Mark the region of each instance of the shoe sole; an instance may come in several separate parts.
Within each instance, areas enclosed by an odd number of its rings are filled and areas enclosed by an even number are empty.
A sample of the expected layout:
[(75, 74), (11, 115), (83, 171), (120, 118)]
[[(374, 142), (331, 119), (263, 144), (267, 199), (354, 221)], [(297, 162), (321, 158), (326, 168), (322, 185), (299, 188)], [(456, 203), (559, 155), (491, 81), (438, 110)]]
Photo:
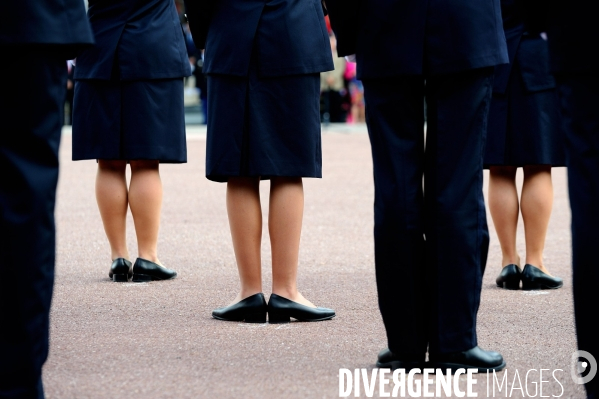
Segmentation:
[(133, 282), (137, 282), (141, 283), (143, 282), (160, 281), (171, 280), (177, 277), (176, 275), (172, 277), (165, 279), (157, 278), (153, 276), (149, 275), (141, 274), (134, 274), (131, 280)]
[(212, 315), (213, 318), (217, 320), (223, 321), (240, 322), (251, 323), (262, 324), (266, 323), (266, 315), (264, 315), (263, 319), (259, 316), (254, 316), (248, 315), (246, 318), (242, 319), (227, 319)]
[[(271, 317), (269, 313), (269, 318), (268, 322), (271, 324), (279, 324), (290, 323), (291, 321), (292, 316), (279, 316)], [(323, 318), (315, 319), (296, 319), (297, 321), (302, 322), (313, 322), (324, 321), (329, 320), (335, 317), (337, 315), (332, 315), (334, 316), (328, 316)]]
[(518, 290), (520, 289), (520, 285), (518, 282), (517, 284), (513, 283), (504, 282), (502, 285), (498, 284), (496, 284), (498, 288), (500, 288), (510, 290)]
[(430, 362), (430, 368), (440, 369), (445, 370), (450, 368), (453, 373), (459, 369), (477, 369), (479, 373), (484, 373), (492, 371), (499, 371), (503, 370), (506, 366), (505, 360), (502, 364), (494, 367), (487, 367), (489, 368), (481, 367), (473, 367), (472, 365), (452, 363), (436, 362)]
[(126, 274), (113, 274), (112, 277), (112, 281), (117, 282), (128, 282), (128, 277), (130, 277)]
[(558, 286), (553, 287), (542, 284), (524, 284), (523, 282), (522, 290), (528, 291), (539, 290), (545, 290), (558, 289), (562, 287), (563, 287), (563, 283)]

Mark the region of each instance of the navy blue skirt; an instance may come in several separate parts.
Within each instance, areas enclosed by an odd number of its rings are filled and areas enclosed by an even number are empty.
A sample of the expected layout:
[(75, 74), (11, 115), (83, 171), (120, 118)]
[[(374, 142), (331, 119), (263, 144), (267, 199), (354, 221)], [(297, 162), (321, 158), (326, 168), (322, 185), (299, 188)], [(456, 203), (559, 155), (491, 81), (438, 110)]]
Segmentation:
[(513, 67), (507, 86), (505, 94), (494, 93), (490, 106), (484, 164), (485, 168), (496, 165), (520, 167), (526, 165), (540, 165), (565, 166), (565, 136), (561, 125), (558, 104), (558, 95), (556, 89), (551, 89), (531, 92), (526, 90), (517, 61)]
[(230, 176), (258, 177), (265, 179), (276, 176), (295, 177), (322, 177), (321, 135), (320, 116), (320, 74), (312, 74), (277, 77), (259, 77), (257, 63), (252, 60), (249, 77), (217, 75), (208, 75), (208, 115), (206, 165), (206, 178), (219, 182), (226, 182)]
[(76, 80), (75, 85), (73, 119), (72, 160), (96, 159), (113, 160), (158, 160), (163, 163), (183, 163), (187, 161), (183, 93), (183, 78), (138, 81), (102, 80)]

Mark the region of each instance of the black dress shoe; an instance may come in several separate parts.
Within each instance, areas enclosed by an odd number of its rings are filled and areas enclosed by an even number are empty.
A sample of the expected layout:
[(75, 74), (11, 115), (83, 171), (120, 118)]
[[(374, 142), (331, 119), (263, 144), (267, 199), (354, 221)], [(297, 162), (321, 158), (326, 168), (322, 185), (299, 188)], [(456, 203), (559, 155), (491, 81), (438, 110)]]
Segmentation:
[(163, 266), (158, 264), (141, 258), (137, 258), (133, 266), (132, 270), (133, 274), (132, 279), (133, 282), (148, 282), (154, 280), (164, 280), (171, 279), (177, 276), (176, 271), (167, 268)]
[(387, 347), (378, 354), (378, 358), (376, 364), (377, 368), (388, 368), (394, 370), (401, 368), (406, 370), (406, 372), (414, 368), (423, 368), (425, 363), (425, 354), (420, 355), (408, 354), (398, 354), (392, 353)]
[(503, 268), (500, 274), (496, 279), (496, 283), (498, 287), (506, 289), (514, 290), (518, 290), (520, 286), (521, 273), (521, 269), (515, 264), (509, 264)]
[(300, 304), (275, 294), (271, 294), (268, 304), (268, 311), (269, 323), (283, 323), (290, 322), (290, 318), (292, 317), (300, 321), (321, 321), (331, 319), (335, 316), (335, 310), (320, 307), (314, 308)]
[(429, 362), (432, 368), (439, 368), (443, 370), (448, 368), (454, 371), (461, 369), (476, 368), (481, 373), (493, 370), (499, 371), (505, 368), (506, 364), (503, 358), (499, 353), (492, 351), (486, 351), (477, 346), (467, 351), (446, 354), (429, 354)]
[(556, 289), (563, 286), (563, 280), (560, 278), (551, 276), (543, 272), (538, 268), (530, 264), (526, 264), (522, 272), (522, 290)]
[(129, 277), (131, 277), (132, 273), (132, 263), (124, 258), (116, 258), (112, 263), (109, 273), (109, 277), (115, 282), (127, 282)]
[(235, 304), (226, 307), (215, 309), (212, 313), (212, 315), (215, 319), (227, 321), (244, 321), (248, 323), (266, 323), (267, 305), (264, 295), (261, 292), (248, 297)]

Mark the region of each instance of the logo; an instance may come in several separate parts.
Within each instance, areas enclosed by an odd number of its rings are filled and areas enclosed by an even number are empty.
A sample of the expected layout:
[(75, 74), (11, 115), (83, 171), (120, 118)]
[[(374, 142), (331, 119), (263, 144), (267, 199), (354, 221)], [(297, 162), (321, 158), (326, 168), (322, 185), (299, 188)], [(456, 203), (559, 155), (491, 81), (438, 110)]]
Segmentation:
[(573, 381), (577, 384), (585, 384), (591, 381), (595, 376), (597, 372), (597, 362), (593, 355), (586, 351), (580, 350), (572, 354), (571, 370), (571, 374)]

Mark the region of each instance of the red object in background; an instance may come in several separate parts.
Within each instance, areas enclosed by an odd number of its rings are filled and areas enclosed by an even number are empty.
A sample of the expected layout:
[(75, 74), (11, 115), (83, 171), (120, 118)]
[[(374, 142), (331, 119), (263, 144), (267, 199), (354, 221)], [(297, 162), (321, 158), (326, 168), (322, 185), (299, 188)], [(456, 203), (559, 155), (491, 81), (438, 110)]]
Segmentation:
[(332, 34), (332, 30), (329, 17), (328, 15), (324, 17), (326, 18), (325, 19), (327, 30), (330, 36)]

